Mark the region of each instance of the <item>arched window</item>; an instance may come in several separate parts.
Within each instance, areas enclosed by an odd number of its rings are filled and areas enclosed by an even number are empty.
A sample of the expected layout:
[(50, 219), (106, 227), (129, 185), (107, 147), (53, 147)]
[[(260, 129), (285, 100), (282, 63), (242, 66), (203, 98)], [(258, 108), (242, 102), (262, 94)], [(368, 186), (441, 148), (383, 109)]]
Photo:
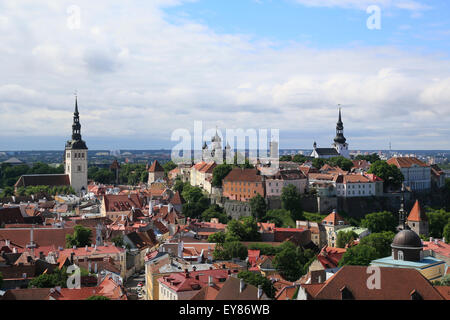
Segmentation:
[(404, 260), (404, 256), (403, 251), (400, 251), (400, 249), (397, 253), (398, 260), (402, 261)]

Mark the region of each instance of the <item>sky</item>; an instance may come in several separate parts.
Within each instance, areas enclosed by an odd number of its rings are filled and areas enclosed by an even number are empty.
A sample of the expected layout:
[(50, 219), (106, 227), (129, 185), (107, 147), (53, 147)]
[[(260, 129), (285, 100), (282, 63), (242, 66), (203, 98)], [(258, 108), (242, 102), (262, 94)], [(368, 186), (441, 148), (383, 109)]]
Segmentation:
[(390, 140), (393, 149), (450, 150), (450, 1), (438, 0), (125, 0), (68, 1), (40, 0), (29, 1), (1, 0), (0, 8), (0, 150), (62, 150), (71, 133), (74, 93), (77, 92), (83, 138), (90, 149), (171, 149), (180, 141), (171, 141), (172, 134), (176, 129), (194, 130), (194, 121), (203, 121), (204, 129), (280, 129), (280, 148), (311, 148), (314, 141), (321, 147), (329, 147), (334, 137), (339, 105), (341, 105), (346, 138), (351, 150), (388, 149)]

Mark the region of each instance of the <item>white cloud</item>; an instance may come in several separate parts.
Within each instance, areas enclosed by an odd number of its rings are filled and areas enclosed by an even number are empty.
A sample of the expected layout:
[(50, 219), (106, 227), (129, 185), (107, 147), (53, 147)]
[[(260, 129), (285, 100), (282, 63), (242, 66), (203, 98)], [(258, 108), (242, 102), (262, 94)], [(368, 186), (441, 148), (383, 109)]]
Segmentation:
[[(370, 141), (375, 137), (398, 136), (399, 142), (415, 147), (412, 137), (433, 126), (441, 138), (425, 141), (423, 147), (450, 148), (448, 127), (450, 122), (449, 105), (450, 61), (411, 52), (402, 52), (389, 47), (317, 50), (295, 44), (280, 48), (246, 35), (218, 34), (206, 26), (189, 21), (177, 25), (165, 21), (165, 14), (159, 5), (178, 5), (179, 1), (153, 1), (134, 5), (130, 2), (80, 1), (82, 29), (70, 31), (66, 26), (68, 1), (40, 1), (31, 10), (28, 3), (7, 0), (0, 4), (2, 15), (8, 17), (7, 32), (0, 49), (0, 62), (3, 67), (0, 77), (0, 123), (2, 140), (9, 135), (24, 135), (32, 130), (35, 136), (70, 136), (74, 89), (78, 91), (83, 136), (88, 137), (108, 137), (113, 148), (115, 139), (143, 140), (169, 140), (172, 130), (182, 127), (192, 130), (194, 120), (205, 120), (205, 125), (235, 128), (279, 128), (286, 131), (296, 131), (301, 142), (289, 141), (289, 146), (310, 147), (309, 139), (317, 138), (319, 143), (327, 143), (332, 136), (336, 119), (336, 104), (344, 105), (344, 120), (347, 134), (352, 147), (364, 148), (363, 140)], [(425, 124), (420, 114), (422, 110), (427, 110)]]

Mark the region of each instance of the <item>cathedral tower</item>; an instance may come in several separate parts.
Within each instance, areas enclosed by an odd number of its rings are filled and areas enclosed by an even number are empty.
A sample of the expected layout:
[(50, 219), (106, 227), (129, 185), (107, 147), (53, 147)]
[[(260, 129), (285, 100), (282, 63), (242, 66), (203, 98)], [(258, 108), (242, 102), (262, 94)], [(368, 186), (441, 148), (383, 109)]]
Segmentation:
[(335, 137), (333, 146), (339, 154), (340, 155), (346, 158), (350, 158), (348, 147), (348, 144), (346, 143), (346, 139), (344, 136), (344, 128), (341, 115), (341, 107), (339, 110), (339, 117), (336, 128), (336, 137)]
[(77, 98), (76, 96), (72, 130), (72, 140), (67, 141), (65, 149), (65, 173), (69, 176), (71, 185), (77, 194), (78, 193), (87, 192), (88, 161), (87, 156), (88, 149), (85, 142), (81, 139), (81, 126), (79, 120), (79, 114), (78, 109)]

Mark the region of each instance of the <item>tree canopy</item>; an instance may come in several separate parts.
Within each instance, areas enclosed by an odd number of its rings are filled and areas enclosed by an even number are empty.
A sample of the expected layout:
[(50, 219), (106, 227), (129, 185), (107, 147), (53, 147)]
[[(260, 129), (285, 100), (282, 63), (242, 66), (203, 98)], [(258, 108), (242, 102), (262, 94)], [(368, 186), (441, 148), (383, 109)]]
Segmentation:
[(257, 195), (250, 199), (249, 203), (250, 205), (252, 216), (259, 221), (265, 216), (267, 211), (267, 207), (265, 199), (259, 194), (257, 194)]
[(296, 281), (303, 275), (307, 272), (306, 268), (313, 259), (315, 259), (315, 255), (313, 251), (308, 249), (304, 250), (291, 242), (287, 241), (282, 244), (279, 252), (275, 256), (273, 261), (273, 265), (283, 278), (287, 280), (292, 282)]
[(366, 245), (375, 249), (377, 255), (376, 258), (380, 258), (387, 257), (391, 255), (391, 245), (393, 240), (395, 236), (395, 233), (390, 231), (384, 231), (379, 233), (372, 233), (365, 237), (361, 238), (359, 245)]
[(367, 172), (374, 174), (384, 180), (384, 187), (387, 188), (392, 187), (390, 188), (399, 189), (404, 181), (404, 176), (398, 167), (394, 165), (390, 165), (385, 161), (379, 160), (373, 163), (372, 163), (370, 168)]
[(91, 229), (87, 228), (84, 227), (80, 225), (76, 225), (74, 228), (74, 233), (72, 234), (67, 234), (66, 237), (66, 246), (67, 248), (71, 248), (74, 246), (79, 247), (83, 247), (87, 245), (90, 246), (91, 244), (91, 239), (92, 233)]
[(212, 218), (216, 218), (218, 219), (220, 223), (227, 224), (229, 220), (227, 214), (223, 212), (223, 208), (222, 208), (216, 204), (215, 204), (213, 205), (212, 205), (202, 213), (202, 220), (207, 222), (211, 221)]
[(232, 166), (227, 164), (223, 164), (216, 166), (213, 170), (213, 174), (212, 185), (219, 188), (222, 187), (223, 180), (229, 173), (232, 169)]
[(379, 161), (381, 160), (379, 155), (375, 153), (374, 153), (370, 155), (357, 155), (355, 158), (355, 160), (365, 160), (371, 163), (376, 163), (374, 162)]
[(275, 296), (276, 290), (273, 285), (272, 281), (260, 274), (254, 272), (248, 271), (242, 271), (238, 273), (238, 278), (243, 279), (245, 283), (247, 283), (256, 287), (260, 286), (261, 284), (263, 292), (270, 298), (273, 299)]
[(0, 163), (0, 187), (13, 187), (17, 181), (22, 175), (37, 174), (64, 174), (64, 166), (60, 165), (56, 167), (53, 167), (45, 163), (38, 162), (30, 166), (26, 165), (26, 164), (14, 166), (8, 163)]
[(282, 208), (289, 211), (293, 220), (303, 220), (303, 214), (301, 196), (297, 189), (294, 185), (290, 184), (284, 187), (283, 187), (281, 196)]
[(386, 211), (377, 212), (366, 215), (361, 221), (361, 226), (369, 229), (370, 233), (377, 233), (385, 231), (395, 231), (397, 225), (397, 221), (394, 215), (390, 212)]
[(226, 241), (223, 243), (217, 243), (215, 249), (213, 253), (214, 259), (219, 260), (230, 260), (234, 258), (238, 258), (242, 260), (246, 259), (248, 255), (248, 251), (246, 247), (239, 241)]
[(346, 245), (350, 244), (359, 237), (358, 236), (354, 231), (342, 231), (337, 233), (337, 237), (336, 244), (338, 248), (344, 248), (347, 246)]
[(352, 247), (348, 249), (344, 254), (339, 262), (339, 267), (346, 265), (353, 265), (368, 266), (373, 259), (374, 261), (378, 257), (376, 249), (367, 245), (361, 244)]
[[(426, 213), (428, 219), (429, 227), (429, 234), (431, 237), (438, 238), (442, 238), (445, 226), (450, 223), (450, 212), (446, 212), (446, 211), (442, 209), (438, 210), (434, 210), (430, 209)], [(450, 239), (445, 238), (448, 242)]]

